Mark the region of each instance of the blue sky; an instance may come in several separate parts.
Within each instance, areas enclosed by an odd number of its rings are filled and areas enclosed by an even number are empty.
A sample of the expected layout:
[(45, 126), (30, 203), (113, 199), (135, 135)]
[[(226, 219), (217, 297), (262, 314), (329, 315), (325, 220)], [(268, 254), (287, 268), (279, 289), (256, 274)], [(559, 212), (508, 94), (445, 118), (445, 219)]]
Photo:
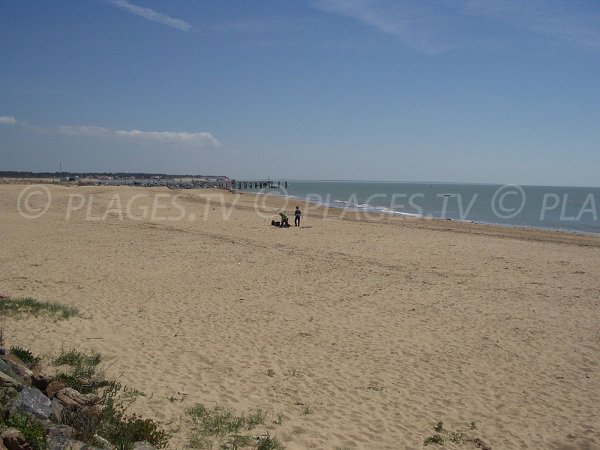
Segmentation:
[(600, 159), (600, 0), (299, 0), (257, 1), (1, 0), (0, 9), (0, 170), (56, 171), (61, 166), (69, 171), (134, 171), (230, 175), (238, 178), (269, 177), (307, 179), (410, 180), (599, 186)]

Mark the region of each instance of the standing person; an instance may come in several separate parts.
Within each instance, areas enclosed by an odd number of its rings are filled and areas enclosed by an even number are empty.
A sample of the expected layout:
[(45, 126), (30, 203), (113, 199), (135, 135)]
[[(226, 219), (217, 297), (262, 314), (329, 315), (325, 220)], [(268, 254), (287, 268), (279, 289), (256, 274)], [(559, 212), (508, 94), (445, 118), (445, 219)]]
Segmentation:
[(298, 206), (296, 206), (295, 213), (295, 226), (300, 226), (301, 217), (302, 213)]

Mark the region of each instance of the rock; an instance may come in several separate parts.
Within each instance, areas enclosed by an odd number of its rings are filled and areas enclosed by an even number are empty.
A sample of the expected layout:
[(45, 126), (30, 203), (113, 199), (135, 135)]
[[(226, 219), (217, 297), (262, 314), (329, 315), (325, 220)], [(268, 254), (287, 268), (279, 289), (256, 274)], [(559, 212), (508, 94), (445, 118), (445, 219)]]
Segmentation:
[(9, 406), (19, 402), (17, 399), (17, 393), (23, 389), (23, 385), (16, 379), (0, 371), (0, 411), (10, 410)]
[(63, 438), (71, 438), (75, 436), (76, 430), (72, 427), (67, 425), (61, 424), (49, 423), (46, 429), (48, 435), (52, 437)]
[(473, 442), (475, 446), (475, 447), (484, 450), (492, 450), (492, 446), (487, 443), (479, 438), (475, 438), (474, 440), (473, 438)]
[(55, 394), (61, 390), (67, 387), (65, 383), (62, 382), (57, 380), (52, 380), (48, 385), (45, 390), (46, 394), (50, 399), (54, 398)]
[(0, 388), (12, 388), (20, 392), (23, 388), (23, 384), (18, 380), (1, 371), (0, 372)]
[(20, 394), (21, 400), (21, 404), (20, 408), (27, 412), (28, 412), (41, 419), (48, 419), (52, 413), (51, 402), (39, 389), (29, 386), (24, 386)]
[(103, 409), (101, 405), (96, 405), (79, 407), (79, 406), (66, 405), (56, 397), (51, 402), (51, 406), (54, 419), (59, 422), (69, 423), (73, 425), (72, 421), (75, 420), (83, 423), (82, 421), (93, 423), (97, 423), (102, 419)]
[(15, 388), (10, 387), (6, 387), (4, 388), (0, 387), (0, 411), (2, 411), (3, 407), (1, 406), (7, 404), (12, 400), (18, 395), (18, 393)]
[(9, 450), (33, 450), (21, 432), (13, 428), (8, 428), (0, 435), (2, 439), (3, 445)]
[(95, 394), (80, 394), (77, 390), (70, 388), (64, 388), (55, 394), (55, 398), (62, 402), (66, 406), (75, 409), (79, 409), (85, 406), (91, 406), (98, 403), (100, 401), (100, 397)]
[(156, 450), (155, 448), (151, 446), (148, 442), (144, 441), (140, 441), (142, 442), (137, 442), (133, 444), (132, 450)]
[(65, 405), (56, 398), (53, 398), (51, 402), (51, 406), (53, 413), (53, 415), (56, 421), (61, 422), (65, 413)]
[(3, 443), (3, 442), (0, 438), (0, 450), (7, 450)]
[(114, 448), (110, 443), (110, 442), (101, 436), (97, 435), (99, 434), (94, 434), (93, 438), (94, 442), (102, 448), (104, 449), (108, 449), (112, 450)]
[(18, 375), (12, 370), (11, 365), (5, 361), (4, 361), (2, 357), (0, 357), (0, 372), (1, 372), (15, 379), (16, 379), (20, 382)]
[(32, 378), (32, 386), (33, 386), (43, 392), (46, 392), (48, 386), (52, 381), (52, 379), (48, 376), (40, 374), (35, 374), (35, 372)]
[(61, 437), (50, 436), (48, 440), (48, 446), (47, 450), (104, 450), (97, 447), (92, 446), (79, 441), (74, 440), (69, 438)]
[(25, 363), (19, 358), (13, 354), (6, 354), (2, 358), (10, 367), (15, 374), (26, 384), (31, 384), (32, 379), (33, 375), (33, 371), (27, 367)]
[(86, 416), (95, 421), (100, 421), (102, 417), (103, 413), (103, 407), (100, 405), (94, 405), (90, 406), (87, 406), (80, 409), (81, 414)]
[(17, 356), (14, 354), (10, 353), (8, 354), (3, 356), (3, 359), (8, 362), (22, 366), (26, 368), (27, 368), (26, 364)]
[(0, 408), (4, 417), (9, 417), (14, 414), (21, 412), (21, 398), (20, 393), (16, 393), (16, 395), (10, 396), (10, 392), (8, 397), (4, 400), (0, 406)]

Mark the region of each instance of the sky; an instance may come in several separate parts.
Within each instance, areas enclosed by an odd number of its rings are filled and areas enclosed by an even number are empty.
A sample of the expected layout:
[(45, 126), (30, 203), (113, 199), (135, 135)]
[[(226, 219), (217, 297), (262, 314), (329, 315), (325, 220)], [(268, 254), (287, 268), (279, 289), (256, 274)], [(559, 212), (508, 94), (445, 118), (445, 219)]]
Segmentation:
[(60, 0), (0, 0), (0, 170), (98, 172), (115, 171), (226, 175), (240, 179), (260, 178), (464, 182), (600, 186), (600, 0), (205, 0)]

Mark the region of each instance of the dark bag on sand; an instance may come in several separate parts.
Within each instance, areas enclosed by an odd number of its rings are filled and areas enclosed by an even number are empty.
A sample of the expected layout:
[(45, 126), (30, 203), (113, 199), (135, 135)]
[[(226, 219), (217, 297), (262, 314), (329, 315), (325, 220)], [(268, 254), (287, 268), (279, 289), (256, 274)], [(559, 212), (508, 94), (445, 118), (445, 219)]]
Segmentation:
[(279, 221), (272, 220), (271, 225), (274, 226), (279, 227), (281, 226), (281, 222)]

